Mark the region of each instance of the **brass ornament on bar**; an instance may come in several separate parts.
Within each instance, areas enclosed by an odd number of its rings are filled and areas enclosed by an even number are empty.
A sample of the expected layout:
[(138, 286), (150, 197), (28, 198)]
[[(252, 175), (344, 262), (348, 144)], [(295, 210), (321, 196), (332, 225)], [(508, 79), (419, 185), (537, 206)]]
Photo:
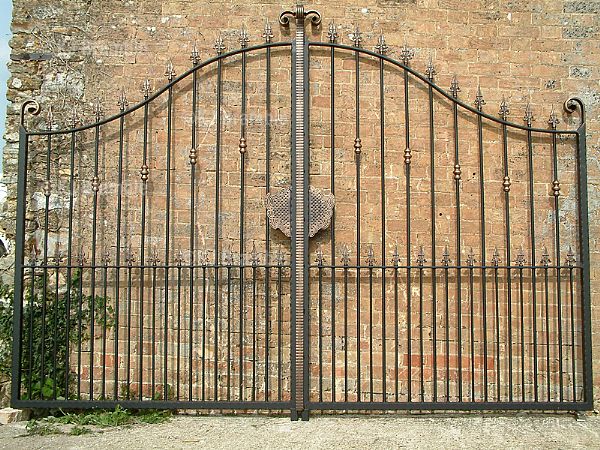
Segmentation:
[(510, 191), (511, 181), (509, 176), (505, 176), (503, 180), (503, 189), (505, 192), (509, 192)]

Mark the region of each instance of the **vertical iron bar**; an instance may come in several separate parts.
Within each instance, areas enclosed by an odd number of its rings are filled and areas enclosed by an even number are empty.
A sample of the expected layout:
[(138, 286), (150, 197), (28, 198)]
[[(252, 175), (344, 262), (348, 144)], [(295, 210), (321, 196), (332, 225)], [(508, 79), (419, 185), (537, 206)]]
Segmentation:
[[(484, 401), (488, 401), (488, 366), (487, 355), (488, 351), (487, 340), (487, 285), (486, 266), (487, 262), (486, 249), (486, 225), (485, 202), (484, 156), (483, 147), (483, 131), (482, 116), (478, 114), (477, 118), (478, 140), (479, 178), (479, 185), (480, 203), (479, 207), (480, 213), (480, 240), (481, 250), (480, 254), (481, 260), (481, 292), (483, 331), (483, 355), (484, 359), (483, 364), (483, 380), (484, 384), (483, 389)], [(483, 98), (479, 98), (478, 109), (481, 110), (483, 103)]]
[(157, 399), (156, 398), (156, 338), (156, 301), (157, 267), (157, 261), (156, 256), (154, 254), (152, 264), (152, 348), (151, 361), (152, 365), (151, 376), (151, 395), (153, 400)]
[(495, 249), (493, 260), (494, 289), (496, 332), (496, 379), (497, 401), (501, 402), (501, 365), (500, 342), (500, 315), (498, 275), (498, 265), (499, 263), (496, 250)]
[(394, 251), (393, 264), (394, 262), (394, 308), (395, 312), (394, 316), (395, 320), (394, 327), (394, 350), (395, 354), (394, 369), (395, 393), (395, 401), (399, 402), (399, 330), (399, 295), (398, 284), (399, 280), (398, 273), (398, 252), (396, 247)]
[[(437, 305), (437, 281), (436, 268), (437, 264), (436, 253), (436, 222), (435, 187), (435, 147), (434, 114), (433, 89), (431, 84), (428, 87), (429, 113), (429, 121), (430, 167), (430, 215), (431, 250), (432, 272), (432, 328), (433, 362), (433, 402), (437, 401)], [(432, 72), (430, 81), (434, 81)]]
[(456, 272), (457, 295), (456, 299), (457, 305), (457, 340), (458, 354), (457, 358), (458, 372), (458, 402), (463, 400), (462, 358), (462, 294), (461, 249), (461, 207), (460, 192), (461, 172), (459, 156), (458, 110), (457, 102), (453, 102), (453, 119), (454, 141), (454, 152), (455, 164), (454, 169), (455, 191), (456, 217), (456, 263), (457, 267)]
[(470, 376), (471, 386), (471, 401), (475, 403), (475, 340), (474, 317), (475, 317), (474, 310), (474, 270), (473, 268), (474, 260), (472, 256), (469, 259), (469, 307), (470, 317), (469, 321), (470, 333), (470, 366), (471, 372)]
[[(34, 327), (34, 314), (30, 313), (29, 316), (29, 329), (28, 342), (29, 346), (28, 363), (28, 375), (27, 398), (32, 399), (33, 372), (32, 374), (33, 367), (34, 337), (33, 331)], [(33, 311), (35, 288), (35, 266), (37, 262), (34, 257), (31, 273), (30, 298), (29, 301), (29, 310)], [(68, 392), (68, 375), (69, 371), (67, 370), (65, 385), (65, 392)], [(67, 332), (67, 353), (69, 348), (69, 342), (68, 338), (69, 334)], [(23, 325), (23, 318), (21, 315), (20, 324)], [(19, 382), (14, 385), (19, 385), (22, 378), (18, 378)], [(66, 320), (70, 321), (69, 315)], [(70, 312), (68, 309), (67, 314)], [(21, 366), (19, 363), (19, 369)], [(20, 395), (19, 391), (18, 395)]]
[[(138, 395), (140, 402), (143, 398), (144, 349), (144, 305), (145, 271), (146, 257), (145, 253), (146, 241), (145, 237), (146, 233), (146, 214), (147, 192), (148, 166), (147, 160), (148, 154), (148, 131), (149, 109), (149, 105), (146, 101), (144, 105), (143, 132), (143, 158), (142, 167), (140, 173), (142, 181), (141, 219), (140, 252), (140, 280), (139, 303), (140, 307), (139, 318), (139, 366), (138, 381), (139, 389)], [(146, 90), (143, 96), (147, 99)]]
[(356, 272), (356, 306), (357, 316), (356, 320), (357, 332), (357, 336), (356, 340), (357, 344), (357, 401), (361, 401), (361, 347), (360, 349), (361, 342), (360, 319), (361, 307), (360, 302), (361, 298), (360, 267), (361, 253), (360, 255), (361, 245), (361, 202), (360, 175), (361, 149), (362, 145), (360, 135), (360, 53), (355, 50), (355, 132), (356, 136), (354, 145), (356, 158), (356, 263), (357, 267)]
[[(104, 301), (103, 316), (102, 346), (102, 374), (101, 397), (104, 401), (106, 398), (106, 381), (107, 339), (108, 325), (107, 327), (108, 307), (107, 303), (108, 285), (108, 253), (106, 253), (103, 259), (102, 282), (102, 293)], [(70, 316), (70, 309), (68, 309), (68, 313)], [(69, 336), (68, 332), (66, 336)]]
[(519, 258), (519, 292), (520, 314), (520, 323), (521, 345), (521, 399), (524, 403), (526, 398), (525, 389), (525, 321), (524, 316), (525, 312), (524, 305), (523, 266), (523, 260)]
[[(19, 128), (19, 148), (17, 188), (17, 195), (15, 251), (14, 299), (12, 353), (13, 357), (11, 371), (12, 378), (11, 399), (13, 403), (21, 398), (22, 358), (23, 294), (25, 230), (26, 192), (27, 181), (28, 135), (22, 123)], [(29, 374), (30, 385), (28, 389), (28, 395), (31, 399), (31, 381), (32, 375), (30, 369)], [(32, 290), (35, 281), (32, 268)], [(33, 354), (30, 342), (30, 361)]]
[(202, 255), (202, 339), (202, 344), (201, 367), (202, 375), (201, 396), (201, 400), (204, 401), (206, 397), (206, 331), (207, 315), (206, 311), (207, 305), (207, 290), (206, 286), (207, 280), (207, 271), (206, 267), (207, 261), (206, 255)]
[(163, 400), (168, 400), (169, 391), (168, 378), (168, 343), (169, 291), (170, 259), (170, 253), (171, 237), (170, 233), (171, 211), (171, 159), (172, 129), (173, 125), (172, 120), (173, 88), (171, 84), (168, 89), (167, 106), (167, 131), (166, 154), (166, 199), (165, 222), (165, 257), (164, 280), (164, 305), (163, 362)]
[[(335, 242), (335, 208), (331, 218), (330, 232), (331, 254), (332, 267), (331, 272), (331, 342), (332, 349), (331, 352), (331, 361), (332, 367), (331, 371), (332, 377), (332, 388), (331, 401), (336, 402), (336, 332), (335, 312), (336, 284), (336, 274), (335, 263), (336, 259)], [(332, 195), (335, 196), (335, 49), (332, 47), (330, 51), (330, 58), (331, 62), (330, 71), (331, 76), (330, 121), (331, 130), (330, 139), (330, 143), (331, 147), (330, 152), (330, 190)]]
[[(246, 52), (242, 52), (241, 83), (241, 125), (239, 145), (240, 159), (240, 204), (239, 227), (240, 279), (240, 322), (239, 326), (240, 330), (240, 400), (242, 400), (243, 378), (243, 359), (244, 307), (244, 298), (245, 288), (244, 277), (245, 273), (243, 265), (245, 260), (245, 240), (244, 213), (245, 191), (245, 172), (246, 150), (246, 73)], [(253, 352), (253, 381), (254, 379), (254, 369), (255, 365)], [(252, 395), (254, 395), (254, 383), (252, 389)], [(246, 45), (242, 41), (242, 46)], [(253, 330), (255, 325), (253, 322)]]
[(180, 397), (180, 392), (181, 354), (181, 292), (182, 270), (182, 264), (181, 253), (178, 258), (177, 265), (177, 342), (176, 357), (177, 361), (176, 368), (176, 400), (179, 401)]
[(319, 375), (318, 388), (319, 403), (323, 401), (323, 329), (322, 325), (323, 321), (322, 317), (323, 315), (323, 308), (322, 283), (323, 261), (321, 256), (318, 260), (318, 330), (318, 371)]
[[(529, 198), (530, 224), (530, 248), (532, 265), (535, 266), (536, 262), (535, 217), (534, 184), (534, 170), (532, 136), (531, 130), (527, 130), (527, 137), (528, 159)], [(536, 279), (537, 275), (535, 267), (531, 269), (532, 291), (532, 295), (533, 327), (532, 331), (533, 341), (533, 379), (534, 399), (537, 403), (539, 399), (538, 368), (537, 321), (537, 294)]]
[(508, 136), (507, 125), (503, 122), (502, 127), (503, 161), (504, 179), (503, 185), (504, 189), (504, 208), (505, 230), (505, 256), (507, 283), (507, 299), (508, 347), (508, 386), (509, 402), (513, 402), (513, 372), (512, 349), (512, 289), (511, 270), (510, 266), (512, 262), (511, 256), (510, 223), (510, 182), (508, 166)]
[[(270, 228), (269, 221), (265, 219), (265, 323), (265, 400), (269, 401), (270, 395), (269, 382), (270, 331), (270, 279), (271, 275), (270, 258)], [(266, 48), (266, 72), (265, 127), (265, 167), (265, 196), (269, 195), (270, 191), (270, 187), (271, 169), (270, 167), (271, 153), (271, 54), (271, 48)]]
[(282, 328), (283, 316), (282, 293), (283, 284), (282, 277), (282, 261), (279, 259), (277, 263), (277, 291), (278, 295), (277, 306), (278, 309), (277, 314), (277, 331), (278, 339), (277, 337), (278, 349), (277, 353), (278, 357), (277, 374), (278, 384), (278, 400), (282, 401), (282, 387), (283, 383), (282, 372), (283, 356), (282, 351)]
[[(59, 254), (54, 256), (55, 274), (55, 288), (53, 302), (53, 311), (52, 328), (54, 329), (53, 336), (52, 363), (52, 370), (53, 390), (52, 399), (56, 401), (57, 393), (57, 359), (56, 357), (57, 353), (58, 335), (57, 337), (58, 329), (57, 323), (58, 315), (59, 280), (60, 258)], [(60, 167), (60, 162), (58, 164)]]
[[(132, 289), (132, 264), (133, 262), (130, 258), (132, 257), (131, 252), (128, 256), (127, 267), (127, 334), (127, 348), (126, 371), (126, 399), (131, 400), (131, 385), (130, 381), (131, 375), (131, 342), (132, 314), (131, 310), (132, 304), (132, 297), (131, 293)], [(93, 312), (92, 314), (91, 320), (93, 320)]]
[(344, 276), (344, 401), (348, 403), (348, 348), (349, 344), (348, 325), (348, 266), (348, 260), (344, 258), (344, 268), (343, 272)]
[[(373, 260), (369, 257), (369, 323), (369, 394), (370, 402), (373, 402), (373, 378), (374, 374), (373, 355), (373, 267)], [(372, 247), (369, 251), (372, 253)]]
[(572, 401), (574, 402), (578, 400), (576, 394), (577, 392), (576, 352), (575, 329), (575, 309), (574, 286), (573, 268), (572, 265), (574, 261), (571, 258), (568, 262), (569, 268), (569, 286), (570, 308), (571, 349), (571, 358), (572, 380)]
[(257, 290), (256, 277), (257, 273), (256, 260), (253, 262), (252, 273), (252, 343), (252, 384), (251, 399), (253, 402), (256, 401), (256, 372), (257, 363), (256, 365), (257, 357), (257, 330), (256, 326), (257, 306)]
[(115, 335), (114, 376), (114, 382), (113, 391), (114, 399), (118, 401), (119, 369), (119, 313), (120, 276), (121, 256), (121, 228), (122, 220), (121, 216), (122, 208), (122, 196), (124, 144), (124, 115), (121, 115), (119, 121), (119, 145), (118, 168), (117, 202), (116, 223), (117, 221), (116, 232), (115, 277)]
[[(558, 368), (557, 372), (559, 379), (559, 400), (561, 403), (564, 399), (563, 360), (562, 329), (562, 310), (561, 287), (561, 272), (560, 229), (560, 221), (559, 198), (560, 194), (558, 176), (557, 136), (554, 132), (552, 135), (552, 157), (553, 179), (553, 189), (554, 199), (553, 204), (554, 208), (555, 248), (556, 280), (557, 321), (558, 343)], [(556, 129), (554, 122), (551, 128)]]
[[(214, 243), (214, 289), (215, 293), (214, 306), (215, 311), (214, 320), (214, 375), (213, 379), (214, 385), (214, 401), (218, 401), (218, 318), (219, 288), (219, 224), (220, 190), (220, 169), (221, 135), (221, 114), (222, 92), (222, 59), (217, 60), (217, 94), (216, 117), (216, 146), (215, 150), (216, 154), (215, 167), (215, 217), (214, 232), (215, 236)], [(242, 367), (240, 367), (240, 380), (242, 377)], [(240, 355), (242, 350), (240, 347)]]
[[(231, 388), (231, 319), (231, 261), (228, 261), (226, 270), (227, 276), (227, 351), (227, 359), (226, 377), (227, 379), (226, 394), (227, 402), (231, 400), (230, 392)], [(243, 399), (240, 391), (240, 401)], [(240, 349), (243, 344), (240, 340)], [(240, 272), (241, 274), (242, 268), (240, 263)], [(241, 340), (241, 333), (240, 338)], [(241, 315), (241, 309), (240, 312)]]
[[(65, 372), (65, 398), (68, 398), (69, 383), (70, 351), (70, 331), (71, 320), (70, 316), (71, 312), (71, 303), (72, 263), (73, 251), (72, 253), (73, 235), (74, 192), (75, 164), (76, 132), (71, 133), (70, 158), (69, 185), (69, 201), (67, 251), (67, 269), (66, 284), (67, 288), (66, 297), (66, 309), (65, 314), (66, 318), (65, 329), (66, 336), (65, 341), (66, 348), (65, 357), (65, 368), (68, 368)], [(95, 144), (96, 156), (98, 153), (98, 136), (99, 130), (96, 126)], [(32, 283), (35, 279), (32, 275)], [(103, 333), (105, 336), (106, 332), (104, 329)], [(103, 371), (106, 369), (103, 366)]]
[(450, 329), (450, 324), (449, 315), (450, 311), (449, 302), (449, 270), (448, 266), (449, 262), (448, 251), (446, 246), (443, 259), (444, 271), (444, 289), (445, 311), (445, 334), (444, 332), (445, 342), (446, 380), (446, 402), (450, 402), (450, 335), (449, 337)]
[(581, 274), (582, 290), (582, 338), (583, 360), (583, 379), (584, 401), (591, 406), (593, 401), (592, 353), (591, 314), (590, 266), (589, 245), (588, 193), (587, 188), (586, 130), (585, 115), (583, 103), (579, 102), (582, 123), (577, 131), (577, 162), (578, 166), (579, 232), (580, 259), (582, 266)]
[(547, 401), (550, 402), (551, 400), (551, 377), (550, 354), (550, 320), (549, 297), (549, 291), (548, 266), (549, 260), (547, 256), (547, 252), (546, 251), (542, 261), (544, 268), (544, 281), (545, 303), (545, 322), (546, 327), (545, 331), (546, 337), (546, 351), (547, 393)]
[(407, 392), (408, 402), (412, 401), (412, 321), (411, 302), (412, 298), (411, 277), (411, 235), (410, 231), (411, 217), (411, 189), (410, 178), (411, 174), (410, 167), (411, 158), (410, 137), (409, 81), (408, 73), (406, 69), (403, 70), (404, 82), (404, 103), (405, 125), (405, 176), (406, 184), (405, 188), (406, 192), (406, 268), (407, 318), (407, 345), (408, 363), (407, 370), (408, 382)]
[(83, 297), (83, 267), (84, 263), (83, 254), (78, 259), (78, 316), (77, 323), (78, 327), (77, 366), (77, 400), (81, 400), (81, 383), (83, 378), (82, 375), (82, 343), (83, 339), (82, 320), (83, 313), (82, 309)]
[[(90, 319), (91, 323), (90, 344), (90, 366), (89, 370), (90, 382), (90, 400), (93, 400), (93, 373), (94, 363), (93, 359), (94, 337), (94, 323), (95, 301), (96, 277), (97, 242), (97, 228), (98, 206), (98, 198), (99, 180), (98, 176), (99, 160), (99, 127), (96, 126), (95, 144), (94, 153), (94, 177), (92, 182), (93, 196), (92, 228), (91, 269), (91, 277), (90, 281), (91, 287), (91, 302), (92, 310)], [(70, 243), (69, 248), (70, 251)]]
[(423, 402), (425, 401), (425, 391), (424, 368), (424, 348), (423, 325), (423, 270), (424, 256), (422, 250), (419, 259), (418, 263), (419, 267), (419, 299), (419, 345), (420, 367), (420, 401)]
[[(42, 303), (42, 316), (41, 341), (41, 386), (40, 397), (44, 399), (43, 387), (45, 387), (46, 375), (45, 371), (46, 363), (46, 315), (47, 311), (48, 257), (48, 251), (49, 229), (48, 225), (49, 219), (49, 212), (51, 189), (50, 179), (51, 165), (51, 144), (52, 138), (50, 134), (47, 137), (45, 181), (44, 192), (45, 196), (44, 225), (43, 251), (44, 255), (43, 260), (43, 280)], [(50, 120), (48, 128), (50, 130), (52, 125)], [(81, 356), (81, 349), (79, 349), (79, 359)], [(82, 374), (79, 372), (79, 376)]]
[(387, 378), (386, 374), (387, 370), (386, 347), (386, 270), (386, 206), (385, 183), (385, 119), (384, 115), (385, 107), (384, 66), (383, 59), (379, 59), (379, 85), (380, 109), (379, 113), (380, 123), (380, 136), (381, 182), (381, 238), (382, 246), (381, 253), (382, 275), (381, 285), (382, 299), (382, 389), (383, 401), (387, 402)]
[[(198, 76), (197, 70), (194, 70), (192, 77), (192, 113), (191, 136), (191, 147), (194, 157), (190, 157), (190, 235), (189, 239), (190, 243), (189, 291), (189, 309), (188, 364), (188, 400), (193, 401), (193, 348), (194, 326), (194, 305), (195, 283), (194, 269), (195, 257), (195, 247), (196, 217), (195, 208), (196, 178), (197, 146), (196, 142), (197, 126), (197, 96), (198, 84), (197, 80)], [(195, 66), (196, 60), (192, 59)], [(204, 379), (204, 370), (202, 376)]]

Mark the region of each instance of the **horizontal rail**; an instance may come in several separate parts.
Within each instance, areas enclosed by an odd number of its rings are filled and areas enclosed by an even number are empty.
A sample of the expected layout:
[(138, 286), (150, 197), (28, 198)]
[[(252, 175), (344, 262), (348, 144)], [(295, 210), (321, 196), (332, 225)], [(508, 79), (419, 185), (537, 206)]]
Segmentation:
[(429, 410), (431, 411), (440, 410), (448, 411), (461, 410), (499, 411), (506, 410), (519, 410), (523, 411), (530, 410), (540, 411), (553, 410), (578, 411), (588, 410), (592, 408), (592, 402), (499, 402), (408, 402), (404, 403), (390, 402), (309, 402), (308, 407), (312, 410), (345, 410), (349, 411), (360, 410)]
[(131, 401), (126, 400), (120, 401), (88, 400), (16, 400), (12, 405), (18, 408), (52, 408), (103, 409), (112, 409), (118, 406), (128, 409), (212, 409), (227, 410), (231, 409), (266, 410), (284, 410), (291, 409), (291, 402), (278, 402), (272, 401), (266, 402), (256, 401), (252, 402), (224, 401), (187, 401), (183, 400), (175, 401), (153, 400)]

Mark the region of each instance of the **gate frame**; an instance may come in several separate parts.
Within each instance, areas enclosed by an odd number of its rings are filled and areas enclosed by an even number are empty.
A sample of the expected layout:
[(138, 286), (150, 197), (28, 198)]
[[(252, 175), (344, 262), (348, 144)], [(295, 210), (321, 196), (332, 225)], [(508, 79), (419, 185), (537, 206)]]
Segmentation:
[[(310, 410), (378, 410), (460, 410), (591, 410), (593, 405), (590, 263), (589, 252), (589, 235), (585, 107), (581, 99), (572, 96), (564, 104), (565, 111), (570, 114), (579, 111), (580, 123), (576, 130), (550, 130), (520, 125), (488, 114), (465, 103), (440, 88), (430, 79), (416, 72), (405, 64), (380, 53), (361, 48), (356, 42), (354, 46), (307, 40), (305, 32), (306, 18), (315, 26), (322, 24), (319, 11), (305, 9), (300, 3), (295, 9), (282, 12), (278, 22), (285, 27), (290, 25), (291, 17), (296, 21), (295, 38), (290, 42), (267, 43), (238, 49), (223, 53), (194, 66), (178, 77), (170, 79), (168, 84), (137, 104), (115, 115), (85, 126), (68, 130), (28, 131), (25, 126), (25, 114), (38, 115), (41, 109), (36, 100), (27, 100), (22, 104), (19, 127), (19, 145), (16, 222), (16, 242), (15, 257), (12, 379), (11, 404), (16, 407), (112, 407), (118, 404), (133, 408), (222, 408), (221, 404), (211, 402), (159, 401), (142, 402), (123, 400), (62, 401), (26, 400), (20, 399), (22, 342), (21, 335), (23, 324), (22, 311), (25, 233), (25, 212), (27, 176), (28, 137), (72, 133), (93, 128), (123, 117), (147, 104), (199, 69), (232, 56), (257, 50), (279, 47), (291, 47), (292, 67), (292, 168), (291, 249), (292, 253), (291, 302), (291, 401), (280, 403), (279, 408), (290, 408), (292, 420), (308, 420)], [(578, 179), (579, 238), (581, 261), (582, 337), (584, 398), (583, 402), (439, 402), (355, 402), (351, 404), (339, 402), (309, 402), (309, 361), (307, 357), (310, 348), (309, 329), (309, 238), (310, 210), (307, 206), (309, 186), (309, 119), (310, 107), (309, 78), (310, 46), (351, 51), (372, 56), (402, 69), (456, 105), (478, 116), (499, 124), (524, 131), (572, 135), (576, 136)], [(227, 409), (266, 408), (262, 403), (230, 402)]]

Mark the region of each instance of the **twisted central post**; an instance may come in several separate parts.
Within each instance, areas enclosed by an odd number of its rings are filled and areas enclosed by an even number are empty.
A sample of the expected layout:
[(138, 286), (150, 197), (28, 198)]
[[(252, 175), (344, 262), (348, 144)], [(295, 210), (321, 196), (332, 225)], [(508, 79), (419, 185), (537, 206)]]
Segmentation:
[(291, 217), (292, 287), (292, 328), (291, 332), (292, 346), (292, 400), (294, 404), (292, 419), (297, 419), (299, 413), (305, 420), (309, 418), (305, 406), (308, 387), (308, 358), (304, 358), (308, 353), (308, 342), (305, 338), (308, 328), (307, 314), (308, 302), (307, 298), (308, 284), (308, 238), (309, 210), (308, 206), (309, 186), (308, 113), (306, 100), (308, 92), (308, 49), (305, 33), (305, 19), (310, 17), (311, 23), (317, 27), (321, 22), (321, 14), (313, 10), (304, 11), (304, 5), (298, 4), (295, 9), (282, 12), (279, 19), (280, 24), (285, 27), (289, 26), (290, 18), (294, 18), (296, 23), (295, 39), (292, 44), (292, 108), (293, 112), (292, 127), (292, 206)]

